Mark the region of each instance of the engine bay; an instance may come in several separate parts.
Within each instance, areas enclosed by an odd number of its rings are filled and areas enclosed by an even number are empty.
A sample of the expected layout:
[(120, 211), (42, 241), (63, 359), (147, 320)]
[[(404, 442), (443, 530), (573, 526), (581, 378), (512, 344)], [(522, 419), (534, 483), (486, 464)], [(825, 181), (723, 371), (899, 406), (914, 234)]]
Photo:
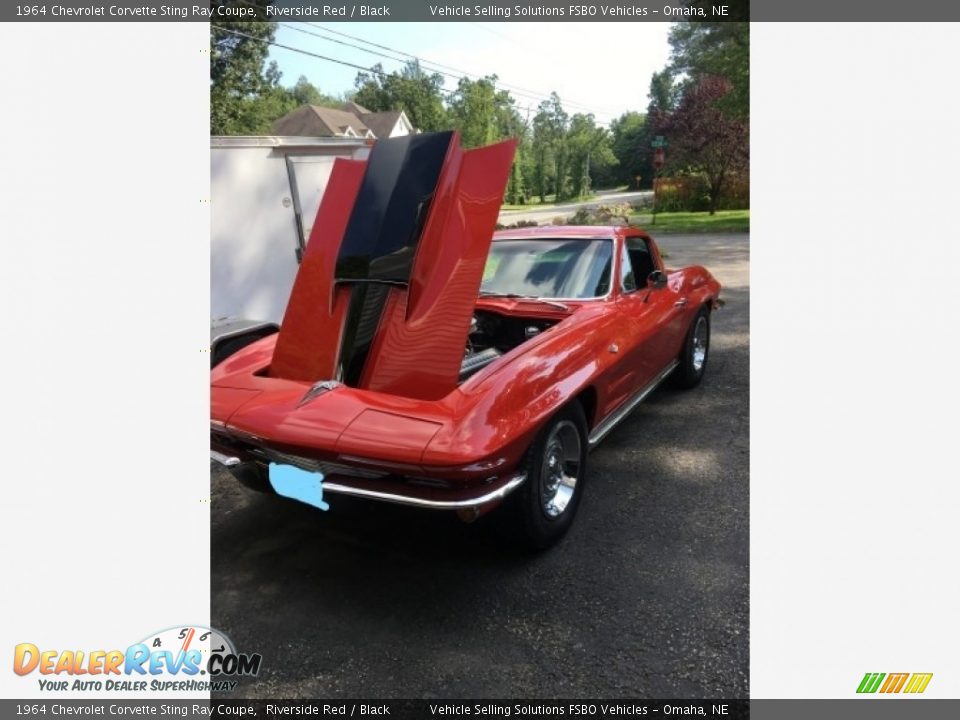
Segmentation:
[(511, 350), (547, 330), (559, 321), (554, 319), (509, 316), (486, 310), (476, 310), (472, 319), (460, 375), (461, 382)]

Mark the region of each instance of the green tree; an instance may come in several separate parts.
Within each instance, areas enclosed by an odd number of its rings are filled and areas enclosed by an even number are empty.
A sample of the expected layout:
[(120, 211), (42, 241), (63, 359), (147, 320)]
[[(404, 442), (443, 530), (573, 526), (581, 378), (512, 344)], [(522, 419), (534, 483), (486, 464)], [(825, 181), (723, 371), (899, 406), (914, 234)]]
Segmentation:
[(684, 87), (694, 85), (703, 77), (716, 76), (726, 78), (730, 84), (730, 90), (721, 103), (721, 108), (729, 115), (742, 118), (749, 117), (749, 22), (677, 22), (671, 29), (669, 39), (672, 51), (669, 71), (676, 77), (685, 76)]
[(673, 77), (669, 68), (659, 72), (654, 72), (651, 77), (649, 88), (650, 101), (648, 105), (648, 115), (658, 111), (663, 112), (668, 112), (672, 110), (676, 103), (679, 91), (675, 84)]
[(515, 101), (508, 91), (501, 90), (496, 93), (495, 112), (496, 139), (516, 138), (518, 142), (517, 150), (511, 170), (507, 191), (507, 202), (519, 204), (526, 202), (527, 194), (527, 169), (529, 165), (529, 152), (530, 142), (528, 122), (521, 116), (516, 107)]
[(495, 85), (497, 77), (493, 75), (475, 81), (465, 77), (459, 80), (457, 93), (451, 97), (448, 109), (450, 121), (453, 127), (460, 132), (462, 145), (468, 148), (482, 146), (499, 139), (498, 116), (498, 102), (509, 101), (509, 94), (498, 95)]
[(299, 104), (289, 91), (280, 85), (281, 74), (275, 62), (271, 62), (265, 73), (266, 87), (252, 103), (253, 109), (253, 115), (256, 119), (256, 124), (252, 132), (268, 134), (271, 130), (272, 123), (279, 118), (297, 108)]
[(506, 202), (512, 204), (524, 204), (526, 201), (526, 189), (524, 180), (523, 169), (524, 165), (519, 146), (518, 151), (511, 169), (505, 196)]
[(515, 102), (508, 91), (496, 89), (497, 76), (493, 75), (476, 80), (464, 77), (459, 81), (457, 93), (451, 98), (448, 109), (451, 125), (460, 132), (462, 145), (467, 148), (477, 147), (508, 138), (518, 139), (518, 149), (511, 169), (506, 194), (506, 201), (517, 205), (526, 201), (526, 191), (523, 167), (527, 141), (525, 124), (515, 107)]
[(633, 111), (625, 113), (614, 121), (611, 126), (612, 138), (612, 151), (618, 162), (616, 169), (616, 178), (621, 183), (627, 183), (632, 189), (651, 188), (656, 172), (653, 162), (653, 153), (651, 143), (657, 133), (657, 129), (651, 119), (669, 113), (675, 105), (677, 90), (669, 70), (652, 73), (649, 88), (649, 102), (646, 114)]
[(612, 140), (611, 149), (618, 162), (615, 177), (619, 183), (627, 183), (632, 190), (649, 186), (652, 176), (649, 170), (648, 161), (649, 136), (645, 114), (630, 110), (614, 120), (611, 126)]
[(534, 185), (541, 202), (545, 202), (545, 196), (552, 189), (558, 201), (567, 197), (569, 151), (566, 137), (569, 125), (569, 117), (563, 108), (559, 97), (554, 91), (548, 100), (541, 102), (533, 122)]
[[(554, 186), (554, 177), (555, 165), (553, 159), (557, 144), (565, 131), (565, 127), (557, 127), (554, 105), (550, 100), (544, 100), (538, 107), (538, 111), (532, 122), (531, 152), (532, 156), (532, 170), (531, 177), (534, 191), (539, 197), (541, 203), (546, 202), (546, 195), (550, 193)], [(559, 99), (554, 92), (551, 97), (559, 107)]]
[(301, 75), (295, 85), (289, 89), (289, 93), (297, 107), (305, 104), (338, 108), (342, 105), (343, 101), (342, 99), (322, 93), (319, 89), (310, 82), (305, 75)]
[(515, 101), (508, 91), (499, 91), (497, 96), (496, 115), (497, 137), (501, 139), (506, 138), (517, 138), (522, 145), (528, 140), (529, 124), (521, 115), (516, 108)]
[(356, 91), (352, 97), (355, 102), (373, 111), (403, 110), (416, 129), (426, 132), (448, 129), (449, 124), (442, 97), (443, 77), (437, 73), (429, 74), (423, 70), (417, 60), (411, 60), (398, 72), (386, 74), (379, 63), (371, 68), (370, 72), (359, 72), (355, 80)]
[[(280, 75), (275, 63), (266, 64), (270, 42), (274, 38), (275, 26), (271, 21), (255, 21), (210, 23), (211, 58), (210, 63), (210, 122), (211, 134), (222, 135), (253, 134), (269, 131), (270, 122), (280, 116), (272, 114), (287, 106), (283, 89), (278, 86)], [(227, 5), (231, 3), (214, 0), (212, 6)]]
[(566, 135), (566, 144), (568, 149), (570, 174), (568, 187), (571, 197), (583, 197), (589, 194), (592, 188), (592, 177), (618, 162), (611, 149), (611, 135), (607, 129), (597, 126), (593, 114), (574, 114), (570, 120)]
[(517, 156), (515, 160), (522, 185), (522, 194), (517, 202), (525, 203), (533, 196), (539, 194), (536, 179), (536, 167), (532, 136), (532, 132), (528, 132), (518, 149)]
[(387, 76), (383, 74), (383, 65), (378, 63), (371, 67), (370, 72), (361, 72), (357, 74), (354, 83), (355, 89), (352, 94), (353, 101), (375, 112), (396, 109), (392, 106), (398, 101), (387, 88)]

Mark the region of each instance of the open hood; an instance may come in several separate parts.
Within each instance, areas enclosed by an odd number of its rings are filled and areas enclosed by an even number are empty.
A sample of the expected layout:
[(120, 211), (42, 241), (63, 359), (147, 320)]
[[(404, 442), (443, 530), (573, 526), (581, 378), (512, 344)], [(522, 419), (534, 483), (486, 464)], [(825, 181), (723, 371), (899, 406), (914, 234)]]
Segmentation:
[(408, 136), (377, 141), (367, 161), (336, 160), (281, 325), (270, 368), (270, 376), (301, 381), (339, 380), (346, 385), (425, 400), (441, 399), (456, 387), (474, 307), (516, 146), (513, 140), (469, 151), (461, 151), (456, 131)]

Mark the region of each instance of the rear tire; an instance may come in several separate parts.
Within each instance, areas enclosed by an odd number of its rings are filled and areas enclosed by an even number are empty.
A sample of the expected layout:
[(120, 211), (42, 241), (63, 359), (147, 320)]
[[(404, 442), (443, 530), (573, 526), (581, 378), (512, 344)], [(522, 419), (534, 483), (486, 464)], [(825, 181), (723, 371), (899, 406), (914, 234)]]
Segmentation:
[(511, 498), (515, 526), (527, 546), (536, 550), (543, 550), (557, 543), (572, 525), (583, 494), (587, 467), (587, 425), (583, 409), (579, 402), (573, 402), (554, 415), (541, 431), (527, 453), (525, 464), (527, 479)]
[(699, 311), (690, 325), (677, 368), (673, 376), (674, 384), (681, 388), (691, 388), (697, 385), (701, 381), (706, 368), (709, 355), (710, 333), (710, 314), (708, 306), (704, 306)]

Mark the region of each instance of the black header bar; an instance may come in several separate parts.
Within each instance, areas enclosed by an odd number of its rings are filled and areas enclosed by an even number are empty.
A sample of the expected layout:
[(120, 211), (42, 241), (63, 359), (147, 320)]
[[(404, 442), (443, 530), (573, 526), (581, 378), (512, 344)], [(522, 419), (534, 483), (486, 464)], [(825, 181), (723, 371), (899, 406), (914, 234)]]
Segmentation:
[(231, 720), (253, 718), (312, 718), (316, 720), (372, 720), (377, 717), (398, 720), (498, 720), (541, 720), (545, 718), (584, 720), (653, 720), (678, 717), (701, 717), (730, 720), (810, 720), (937, 720), (960, 717), (960, 699), (880, 698), (867, 699), (819, 700), (614, 700), (584, 699), (552, 700), (449, 700), (310, 699), (296, 700), (276, 700), (258, 699), (135, 700), (119, 698), (0, 700), (0, 718), (103, 717), (227, 718)]
[(334, 22), (543, 22), (655, 22), (687, 20), (776, 22), (787, 21), (822, 21), (835, 22), (864, 21), (960, 21), (960, 4), (933, 0), (871, 0), (839, 2), (832, 0), (678, 0), (663, 2), (649, 0), (481, 0), (464, 2), (455, 0), (372, 0), (365, 2), (350, 0), (221, 0), (61, 0), (54, 2), (42, 1), (0, 3), (0, 21), (13, 22), (207, 22), (248, 21), (269, 19), (280, 22), (311, 21)]

